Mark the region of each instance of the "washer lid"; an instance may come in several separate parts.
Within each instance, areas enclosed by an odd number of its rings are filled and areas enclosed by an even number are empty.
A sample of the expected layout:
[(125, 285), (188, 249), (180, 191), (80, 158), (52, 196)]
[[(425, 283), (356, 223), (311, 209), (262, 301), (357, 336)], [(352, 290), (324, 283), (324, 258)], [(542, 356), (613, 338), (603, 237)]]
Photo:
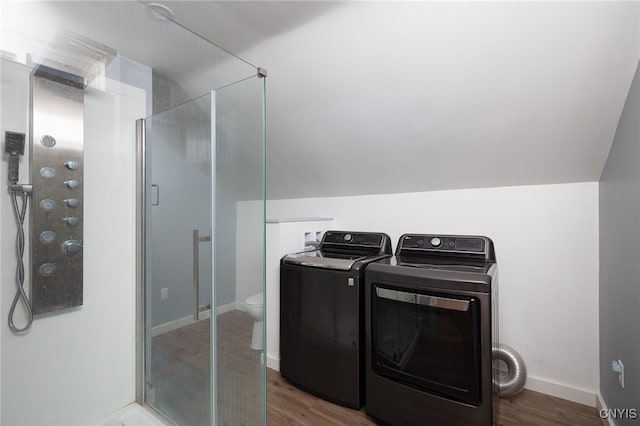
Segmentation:
[(344, 258), (347, 256), (335, 257), (324, 257), (320, 250), (314, 250), (312, 251), (288, 254), (283, 259), (284, 263), (328, 269), (344, 270), (349, 271), (354, 263), (359, 260), (364, 259), (366, 256), (355, 258)]

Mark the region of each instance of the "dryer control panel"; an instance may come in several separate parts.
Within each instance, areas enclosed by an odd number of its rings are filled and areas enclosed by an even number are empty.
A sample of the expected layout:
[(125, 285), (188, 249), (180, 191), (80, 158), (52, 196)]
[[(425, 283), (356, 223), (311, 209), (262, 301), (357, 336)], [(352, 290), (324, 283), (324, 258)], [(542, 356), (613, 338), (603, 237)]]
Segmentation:
[(481, 257), (486, 261), (495, 261), (495, 257), (493, 243), (489, 238), (481, 236), (432, 235), (430, 234), (405, 234), (400, 238), (396, 253), (396, 255), (409, 254), (416, 255), (420, 253), (431, 256), (437, 255), (450, 256), (458, 256)]

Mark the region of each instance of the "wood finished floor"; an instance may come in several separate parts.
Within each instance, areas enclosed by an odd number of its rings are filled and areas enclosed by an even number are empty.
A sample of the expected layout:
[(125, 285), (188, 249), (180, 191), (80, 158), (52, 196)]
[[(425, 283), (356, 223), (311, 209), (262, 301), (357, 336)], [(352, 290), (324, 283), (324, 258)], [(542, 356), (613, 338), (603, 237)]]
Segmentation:
[[(211, 424), (210, 417), (210, 320), (203, 320), (194, 324), (153, 337), (151, 345), (151, 359), (149, 383), (153, 390), (152, 405), (180, 426), (198, 426)], [(263, 369), (261, 362), (261, 353), (250, 348), (253, 324), (253, 319), (245, 313), (237, 310), (222, 314), (217, 317), (217, 366), (216, 370), (217, 388), (216, 424), (222, 426), (251, 426), (260, 424), (263, 417), (264, 405)]]
[[(267, 378), (268, 382), (267, 387), (268, 425), (298, 425), (313, 426), (330, 425), (334, 426), (343, 425), (377, 425), (375, 421), (367, 416), (364, 409), (356, 410), (336, 405), (299, 390), (280, 376), (279, 372), (268, 368)], [(500, 400), (498, 426), (602, 426), (602, 422), (599, 417), (595, 408), (526, 389), (510, 400)]]
[[(184, 420), (181, 424), (195, 426), (208, 423), (206, 403), (208, 397), (209, 321), (204, 321), (154, 338), (152, 368), (158, 384), (158, 398), (162, 397), (163, 389), (167, 389), (167, 409), (176, 411), (171, 413)], [(240, 310), (218, 315), (218, 384), (223, 391), (218, 394), (218, 423), (222, 425), (244, 425), (251, 426), (259, 424), (262, 410), (262, 397), (260, 353), (249, 349), (253, 320)], [(354, 410), (331, 403), (301, 391), (283, 379), (277, 371), (267, 368), (267, 413), (269, 425), (332, 426), (345, 425), (377, 425), (374, 421), (366, 415), (365, 410)], [(498, 426), (602, 426), (595, 408), (590, 407), (529, 390), (525, 390), (510, 400), (501, 399)], [(178, 397), (185, 402), (174, 407)]]

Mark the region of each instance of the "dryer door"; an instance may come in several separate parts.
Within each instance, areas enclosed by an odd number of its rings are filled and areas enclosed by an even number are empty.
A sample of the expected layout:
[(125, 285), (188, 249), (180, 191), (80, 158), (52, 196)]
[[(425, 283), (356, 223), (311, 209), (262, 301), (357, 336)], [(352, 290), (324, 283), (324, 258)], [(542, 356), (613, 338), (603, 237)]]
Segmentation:
[(371, 293), (371, 319), (372, 369), (376, 373), (418, 389), (448, 398), (475, 405), (480, 403), (480, 301), (474, 297), (411, 289), (399, 286), (374, 284)]

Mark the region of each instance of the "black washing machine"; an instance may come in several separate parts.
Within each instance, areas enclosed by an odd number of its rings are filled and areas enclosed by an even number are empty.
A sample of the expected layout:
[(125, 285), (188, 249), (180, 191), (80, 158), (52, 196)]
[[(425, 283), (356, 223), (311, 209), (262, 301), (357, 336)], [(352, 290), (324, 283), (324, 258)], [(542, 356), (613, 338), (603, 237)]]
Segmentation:
[(280, 371), (282, 376), (302, 389), (328, 400), (353, 408), (360, 408), (364, 402), (364, 272), (369, 263), (391, 255), (392, 249), (389, 237), (384, 233), (326, 231), (317, 250), (306, 251), (287, 255), (281, 259), (280, 276)]
[(366, 327), (366, 410), (368, 415), (391, 425), (488, 426), (497, 420), (497, 395), (493, 368), (492, 347), (498, 342), (497, 291), (497, 267), (492, 240), (486, 237), (466, 236), (407, 234), (400, 238), (395, 256), (369, 264), (365, 273)]

